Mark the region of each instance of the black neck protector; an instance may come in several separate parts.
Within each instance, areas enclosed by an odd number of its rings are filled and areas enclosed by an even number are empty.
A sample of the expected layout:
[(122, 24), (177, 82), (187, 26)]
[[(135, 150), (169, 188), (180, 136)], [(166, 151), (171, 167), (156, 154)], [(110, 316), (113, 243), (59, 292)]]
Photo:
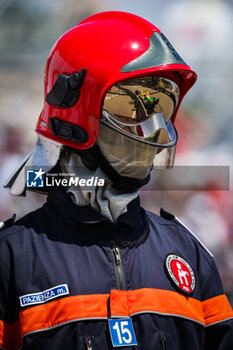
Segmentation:
[(97, 144), (86, 150), (82, 150), (74, 149), (80, 156), (83, 163), (88, 169), (93, 170), (97, 169), (99, 167), (107, 176), (113, 183), (113, 187), (119, 191), (128, 192), (128, 193), (133, 192), (137, 190), (148, 183), (150, 179), (150, 172), (147, 177), (141, 180), (134, 178), (129, 177), (120, 175), (110, 164), (106, 158)]

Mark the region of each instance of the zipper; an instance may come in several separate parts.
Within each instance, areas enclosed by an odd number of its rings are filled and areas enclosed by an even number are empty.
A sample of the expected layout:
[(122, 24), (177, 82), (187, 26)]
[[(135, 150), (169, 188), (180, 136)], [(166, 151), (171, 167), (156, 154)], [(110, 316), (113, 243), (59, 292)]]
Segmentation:
[(114, 262), (117, 279), (118, 289), (121, 290), (126, 290), (124, 274), (124, 271), (121, 257), (120, 250), (118, 247), (113, 247), (112, 249), (114, 257)]
[(166, 350), (166, 337), (164, 336), (161, 338), (162, 350)]
[(87, 350), (93, 350), (92, 340), (89, 338), (87, 341), (86, 346), (87, 344)]

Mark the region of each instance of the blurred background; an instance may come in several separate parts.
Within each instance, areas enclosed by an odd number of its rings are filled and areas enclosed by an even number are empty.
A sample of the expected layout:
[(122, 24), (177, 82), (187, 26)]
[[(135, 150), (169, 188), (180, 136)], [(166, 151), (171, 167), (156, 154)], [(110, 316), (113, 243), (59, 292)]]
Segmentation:
[[(62, 34), (84, 18), (96, 12), (111, 10), (127, 11), (142, 16), (159, 27), (168, 38), (181, 56), (198, 74), (198, 81), (185, 98), (177, 118), (177, 127), (180, 139), (177, 151), (176, 165), (187, 165), (194, 166), (213, 165), (217, 166), (226, 165), (232, 167), (233, 131), (233, 100), (232, 96), (233, 86), (233, 0), (143, 0), (126, 0), (49, 0), (32, 1), (28, 0), (0, 0), (0, 211), (0, 219), (5, 220), (15, 212), (18, 218), (41, 205), (45, 200), (44, 196), (31, 193), (25, 198), (10, 197), (8, 191), (2, 188), (2, 184), (36, 142), (35, 124), (43, 105), (43, 73), (46, 60), (52, 46)], [(230, 190), (222, 191), (218, 190), (218, 176), (214, 182), (200, 176), (199, 181), (204, 188), (196, 187), (196, 182), (189, 184), (188, 190), (172, 191), (161, 190), (141, 191), (142, 204), (145, 208), (158, 213), (160, 207), (177, 215), (204, 243), (214, 254), (228, 297), (233, 306), (233, 215), (232, 176)], [(169, 170), (164, 174), (158, 172), (156, 179), (157, 183), (169, 180), (170, 175)]]

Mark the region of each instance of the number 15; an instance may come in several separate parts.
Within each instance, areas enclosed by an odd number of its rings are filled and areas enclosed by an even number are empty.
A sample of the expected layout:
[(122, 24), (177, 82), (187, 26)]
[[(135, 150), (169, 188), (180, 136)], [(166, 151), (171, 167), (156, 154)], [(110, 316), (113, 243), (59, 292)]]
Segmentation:
[[(121, 321), (120, 324), (120, 328), (119, 326), (119, 322), (116, 322), (114, 326), (113, 325), (113, 329), (117, 331), (117, 334), (120, 345), (124, 341), (126, 343), (128, 344), (132, 342), (132, 336), (130, 331), (127, 327), (128, 325), (128, 321)], [(126, 337), (122, 335), (127, 334), (127, 337)], [(122, 340), (123, 338), (123, 341)]]

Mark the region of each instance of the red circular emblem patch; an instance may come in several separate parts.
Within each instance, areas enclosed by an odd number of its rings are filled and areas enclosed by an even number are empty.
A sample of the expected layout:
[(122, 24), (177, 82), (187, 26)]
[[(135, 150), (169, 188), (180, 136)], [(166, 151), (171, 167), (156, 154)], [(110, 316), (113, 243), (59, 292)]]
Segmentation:
[(169, 276), (175, 284), (180, 290), (186, 294), (189, 294), (193, 292), (195, 287), (195, 278), (194, 273), (190, 265), (181, 256), (174, 254), (169, 254), (166, 258), (165, 265)]

